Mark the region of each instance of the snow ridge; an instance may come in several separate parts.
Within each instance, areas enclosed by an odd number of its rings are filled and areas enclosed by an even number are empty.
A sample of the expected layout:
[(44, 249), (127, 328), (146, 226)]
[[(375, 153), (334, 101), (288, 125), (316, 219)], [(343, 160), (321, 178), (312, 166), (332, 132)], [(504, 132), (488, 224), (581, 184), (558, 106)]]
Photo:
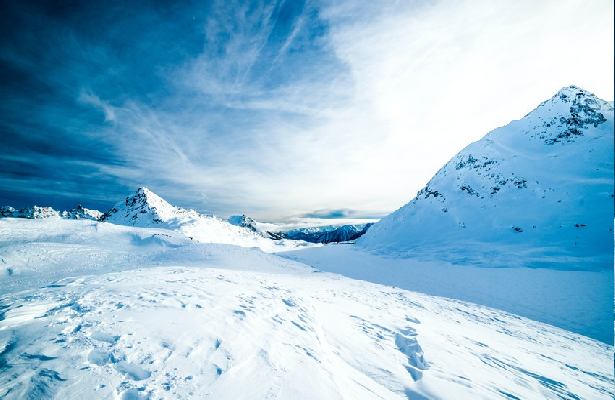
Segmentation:
[(79, 204), (74, 208), (70, 210), (62, 211), (60, 214), (61, 217), (67, 219), (85, 219), (98, 221), (102, 218), (104, 214), (100, 211), (86, 208)]
[(57, 218), (61, 216), (59, 212), (55, 210), (51, 207), (41, 207), (35, 205), (35, 206), (28, 208), (19, 209), (19, 210), (9, 206), (4, 206), (0, 207), (0, 217), (17, 218), (35, 219), (52, 218)]

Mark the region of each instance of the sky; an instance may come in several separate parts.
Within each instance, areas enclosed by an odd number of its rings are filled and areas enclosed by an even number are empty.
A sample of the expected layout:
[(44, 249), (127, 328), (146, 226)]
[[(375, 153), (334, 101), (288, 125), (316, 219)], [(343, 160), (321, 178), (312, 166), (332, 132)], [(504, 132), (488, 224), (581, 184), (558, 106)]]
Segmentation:
[(486, 0), (330, 1), (292, 0), (275, 2), (223, 1), (165, 2), (0, 1), (0, 204), (22, 207), (37, 204), (63, 209), (79, 204), (104, 211), (140, 186), (146, 186), (173, 204), (225, 216), (244, 213), (267, 221), (293, 216), (368, 217), (383, 215), (406, 204), (453, 155), (491, 130), (518, 119), (566, 85), (576, 84), (606, 100), (614, 100), (613, 2), (609, 0), (518, 0)]

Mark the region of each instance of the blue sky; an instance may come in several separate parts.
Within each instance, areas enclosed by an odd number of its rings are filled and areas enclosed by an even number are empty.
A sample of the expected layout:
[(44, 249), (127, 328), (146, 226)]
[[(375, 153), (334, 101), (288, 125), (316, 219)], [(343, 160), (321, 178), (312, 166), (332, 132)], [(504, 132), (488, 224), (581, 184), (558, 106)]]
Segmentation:
[(496, 127), (518, 118), (563, 86), (575, 83), (609, 100), (613, 99), (613, 7), (612, 1), (518, 1), (422, 1), (366, 3), (342, 1), (231, 2), (219, 1), (174, 4), (152, 1), (110, 5), (105, 2), (6, 2), (0, 14), (0, 139), (0, 203), (19, 207), (36, 203), (65, 209), (79, 203), (104, 210), (139, 186), (147, 186), (175, 204), (225, 215), (244, 212), (267, 220), (302, 214), (376, 216), (402, 206), (457, 151)]

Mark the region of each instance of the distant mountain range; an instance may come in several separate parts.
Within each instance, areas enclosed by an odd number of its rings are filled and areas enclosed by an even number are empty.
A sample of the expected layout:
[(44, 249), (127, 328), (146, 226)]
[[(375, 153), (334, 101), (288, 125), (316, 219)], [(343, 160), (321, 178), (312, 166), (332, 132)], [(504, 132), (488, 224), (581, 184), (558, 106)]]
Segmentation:
[(147, 188), (141, 188), (104, 214), (78, 206), (71, 210), (59, 212), (47, 207), (35, 207), (19, 210), (8, 207), (0, 207), (0, 217), (89, 219), (141, 227), (160, 227), (182, 231), (188, 237), (204, 242), (225, 243), (273, 249), (285, 240), (324, 243), (356, 240), (360, 247), (390, 255), (448, 259), (454, 262), (479, 264), (488, 263), (498, 266), (550, 266), (580, 269), (612, 266), (613, 222), (613, 170), (614, 166), (613, 105), (576, 86), (564, 88), (521, 119), (494, 130), (478, 141), (469, 145), (444, 165), (412, 201), (375, 224), (350, 224), (339, 226), (302, 227), (279, 230), (275, 225), (260, 223), (245, 215), (233, 216), (226, 220), (173, 206)]
[(28, 208), (17, 210), (12, 207), (0, 207), (0, 217), (37, 219), (46, 218), (85, 219), (139, 227), (156, 227), (179, 230), (191, 238), (204, 242), (234, 244), (247, 247), (275, 248), (276, 244), (270, 241), (283, 241), (287, 247), (289, 240), (316, 243), (327, 243), (353, 240), (365, 233), (371, 224), (347, 224), (339, 226), (330, 225), (286, 230), (281, 230), (274, 224), (259, 223), (247, 215), (231, 216), (226, 220), (210, 215), (205, 215), (193, 210), (175, 207), (146, 187), (141, 187), (132, 195), (119, 202), (106, 213), (85, 208), (80, 205), (68, 211), (57, 211), (50, 207), (35, 206)]
[(374, 223), (366, 223), (362, 224), (329, 225), (312, 227), (298, 228), (278, 233), (281, 237), (294, 240), (301, 240), (313, 243), (335, 243), (352, 241), (364, 235), (373, 224)]
[(266, 251), (287, 250), (291, 247), (304, 246), (306, 242), (317, 243), (326, 243), (352, 240), (364, 233), (368, 226), (364, 224), (357, 225), (331, 226), (295, 229), (288, 232), (278, 230), (276, 225), (259, 223), (245, 215), (229, 217), (228, 221), (212, 215), (205, 215), (194, 210), (174, 206), (147, 188), (142, 187), (104, 213), (96, 210), (90, 210), (79, 205), (68, 211), (57, 211), (50, 207), (35, 206), (18, 210), (11, 207), (0, 207), (0, 217), (36, 219), (51, 218), (84, 219), (145, 228), (162, 228), (180, 231), (188, 237), (199, 242), (232, 244), (244, 247), (258, 247)]
[(103, 213), (97, 210), (88, 209), (78, 204), (75, 208), (63, 211), (57, 211), (50, 207), (45, 207), (35, 206), (28, 208), (18, 209), (8, 206), (4, 206), (0, 207), (0, 217), (37, 219), (43, 218), (58, 217), (68, 219), (80, 219), (99, 220), (103, 217)]

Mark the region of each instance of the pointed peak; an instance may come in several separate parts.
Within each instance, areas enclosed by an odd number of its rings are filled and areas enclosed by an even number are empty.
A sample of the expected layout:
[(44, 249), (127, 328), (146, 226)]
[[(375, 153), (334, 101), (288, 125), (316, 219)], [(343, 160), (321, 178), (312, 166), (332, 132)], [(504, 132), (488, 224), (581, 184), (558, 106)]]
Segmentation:
[(556, 92), (555, 96), (563, 95), (561, 94), (568, 95), (575, 95), (578, 93), (584, 94), (588, 92), (575, 85), (568, 85), (570, 86), (565, 86)]
[(577, 97), (582, 97), (587, 96), (596, 97), (595, 95), (575, 85), (571, 85), (561, 88), (553, 97), (554, 99), (558, 98), (563, 100), (569, 98), (573, 99)]
[(159, 197), (161, 196), (159, 196), (148, 188), (144, 186), (142, 187), (137, 188), (136, 193), (137, 196), (143, 196), (147, 197), (152, 196)]
[(137, 194), (146, 194), (153, 193), (150, 189), (144, 186), (142, 187), (137, 188)]
[(563, 92), (572, 92), (579, 91), (583, 91), (585, 90), (579, 87), (580, 86), (573, 85), (569, 85), (561, 88), (558, 92), (558, 93)]
[(138, 187), (135, 194), (126, 198), (126, 203), (133, 202), (139, 200), (144, 201), (148, 203), (154, 203), (166, 205), (171, 206), (168, 202), (158, 195), (146, 187)]
[(563, 113), (573, 112), (594, 113), (604, 110), (612, 109), (609, 104), (592, 93), (575, 85), (570, 85), (560, 89), (549, 99), (542, 102), (533, 110), (524, 116), (524, 118), (531, 116), (538, 117), (542, 119), (551, 118), (560, 118)]

